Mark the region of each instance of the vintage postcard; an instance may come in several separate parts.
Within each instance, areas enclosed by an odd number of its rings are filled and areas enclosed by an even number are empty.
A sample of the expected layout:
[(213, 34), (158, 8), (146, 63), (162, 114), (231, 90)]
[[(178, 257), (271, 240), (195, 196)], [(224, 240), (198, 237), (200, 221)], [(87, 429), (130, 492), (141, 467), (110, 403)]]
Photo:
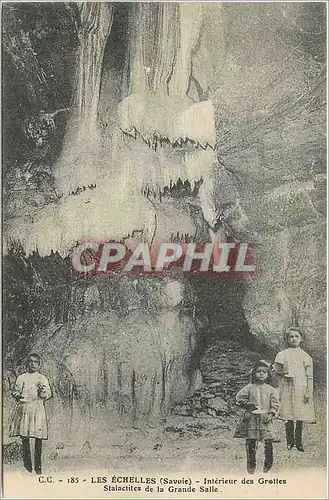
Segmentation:
[(1, 5), (2, 62), (2, 278), (3, 300), (2, 333), (2, 495), (4, 499), (106, 499), (327, 498), (327, 305), (326, 300), (327, 2), (231, 2), (6, 2)]

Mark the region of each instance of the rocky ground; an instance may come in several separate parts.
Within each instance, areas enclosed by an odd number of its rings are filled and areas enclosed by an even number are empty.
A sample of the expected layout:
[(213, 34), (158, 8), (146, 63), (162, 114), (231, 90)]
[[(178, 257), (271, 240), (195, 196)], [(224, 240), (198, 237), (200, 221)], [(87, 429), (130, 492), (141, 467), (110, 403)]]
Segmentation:
[(195, 418), (212, 417), (225, 421), (236, 414), (237, 408), (235, 402), (235, 398), (237, 391), (249, 382), (249, 373), (253, 363), (260, 359), (264, 359), (262, 355), (251, 351), (237, 342), (227, 340), (216, 342), (207, 348), (201, 361), (200, 366), (203, 378), (203, 384), (202, 388), (186, 401), (173, 407), (172, 414), (186, 416), (190, 416)]

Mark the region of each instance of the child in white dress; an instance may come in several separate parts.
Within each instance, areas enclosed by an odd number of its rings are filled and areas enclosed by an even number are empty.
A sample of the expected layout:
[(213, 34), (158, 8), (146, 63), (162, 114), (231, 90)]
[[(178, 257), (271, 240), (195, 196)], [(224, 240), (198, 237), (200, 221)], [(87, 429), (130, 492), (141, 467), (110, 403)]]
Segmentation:
[(40, 361), (40, 356), (35, 353), (31, 353), (27, 359), (27, 372), (20, 375), (17, 379), (12, 394), (16, 401), (16, 405), (11, 418), (10, 427), (10, 437), (19, 436), (22, 438), (24, 463), (25, 468), (32, 473), (32, 466), (30, 446), (30, 438), (35, 438), (35, 472), (41, 475), (41, 466), (42, 440), (48, 438), (47, 429), (47, 423), (44, 402), (52, 396), (48, 380), (45, 376), (39, 373)]
[(280, 403), (279, 418), (285, 420), (287, 446), (290, 451), (295, 445), (298, 451), (304, 452), (302, 437), (303, 422), (315, 423), (315, 415), (313, 399), (313, 361), (310, 355), (300, 348), (302, 340), (302, 333), (300, 328), (294, 327), (290, 327), (285, 334), (285, 341), (287, 348), (276, 355), (274, 366), (274, 370), (280, 379), (279, 385)]

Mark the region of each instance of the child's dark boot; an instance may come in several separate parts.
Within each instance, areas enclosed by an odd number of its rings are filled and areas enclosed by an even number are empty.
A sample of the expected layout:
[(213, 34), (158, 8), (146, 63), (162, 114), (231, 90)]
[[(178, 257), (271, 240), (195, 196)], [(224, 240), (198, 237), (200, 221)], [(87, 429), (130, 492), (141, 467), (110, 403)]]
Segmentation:
[(285, 423), (287, 446), (288, 450), (291, 450), (295, 445), (295, 439), (294, 426), (294, 422), (290, 420)]
[(249, 474), (253, 474), (255, 472), (256, 466), (256, 440), (251, 439), (247, 439), (246, 442), (247, 462), (247, 470)]
[(297, 421), (296, 424), (295, 435), (295, 439), (296, 447), (298, 451), (303, 452), (305, 451), (302, 442), (302, 434), (303, 422), (301, 421)]
[(263, 471), (265, 473), (269, 472), (273, 465), (273, 445), (272, 440), (265, 440), (265, 444), (264, 448), (265, 456)]
[(41, 473), (41, 463), (42, 445), (42, 440), (40, 439), (35, 439), (35, 471), (37, 475), (40, 475)]
[(28, 437), (24, 437), (22, 438), (23, 454), (23, 461), (25, 469), (29, 472), (32, 472), (31, 449), (30, 451), (30, 441)]

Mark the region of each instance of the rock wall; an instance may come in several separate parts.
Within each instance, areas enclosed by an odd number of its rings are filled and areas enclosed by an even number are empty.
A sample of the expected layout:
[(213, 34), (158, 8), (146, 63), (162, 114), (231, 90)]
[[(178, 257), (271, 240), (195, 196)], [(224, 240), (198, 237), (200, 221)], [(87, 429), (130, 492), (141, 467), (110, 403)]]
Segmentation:
[(205, 20), (204, 41), (212, 74), (209, 85), (209, 93), (212, 97), (216, 111), (216, 125), (219, 154), (239, 179), (238, 186), (241, 204), (249, 220), (250, 228), (249, 237), (255, 244), (255, 261), (260, 271), (258, 279), (245, 280), (246, 294), (243, 300), (243, 307), (252, 335), (277, 349), (282, 343), (283, 330), (289, 325), (298, 324), (306, 331), (306, 347), (320, 361), (324, 360), (326, 341), (326, 267), (325, 263), (326, 179), (325, 167), (326, 159), (325, 132), (326, 128), (325, 55), (326, 10), (323, 4), (264, 4), (223, 4), (219, 14), (215, 5), (204, 5)]

